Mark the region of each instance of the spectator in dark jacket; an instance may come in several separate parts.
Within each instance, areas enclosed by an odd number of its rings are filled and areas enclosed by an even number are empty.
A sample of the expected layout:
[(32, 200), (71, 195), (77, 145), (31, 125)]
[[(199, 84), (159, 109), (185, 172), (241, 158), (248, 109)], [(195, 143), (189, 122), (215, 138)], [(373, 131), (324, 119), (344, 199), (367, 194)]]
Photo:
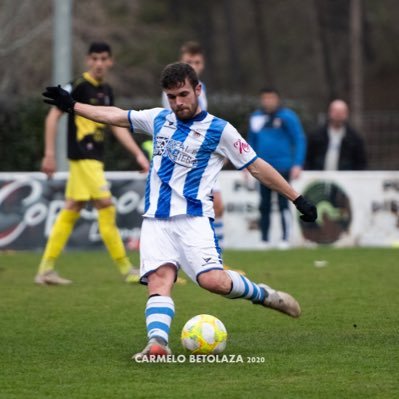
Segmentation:
[(347, 104), (341, 100), (334, 100), (330, 105), (328, 111), (328, 120), (327, 124), (308, 137), (308, 143), (305, 169), (310, 170), (362, 170), (366, 169), (366, 156), (363, 138), (351, 127), (348, 124), (349, 110)]

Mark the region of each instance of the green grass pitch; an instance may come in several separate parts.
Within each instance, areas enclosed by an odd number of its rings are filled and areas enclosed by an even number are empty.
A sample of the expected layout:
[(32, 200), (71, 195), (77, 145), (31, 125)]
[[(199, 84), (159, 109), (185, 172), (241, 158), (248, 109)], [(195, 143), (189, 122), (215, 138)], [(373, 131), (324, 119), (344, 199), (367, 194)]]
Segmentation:
[[(393, 398), (399, 396), (399, 255), (398, 249), (321, 249), (258, 252), (242, 251), (226, 251), (225, 264), (245, 270), (250, 278), (290, 292), (300, 301), (304, 315), (297, 320), (242, 300), (228, 300), (206, 292), (191, 283), (174, 288), (176, 314), (171, 331), (171, 346), (175, 354), (184, 354), (179, 339), (181, 328), (188, 319), (197, 314), (206, 312), (223, 320), (229, 334), (226, 354), (242, 355), (244, 363), (196, 363), (138, 364), (130, 360), (130, 356), (146, 344), (144, 314), (146, 291), (144, 286), (129, 286), (123, 282), (105, 252), (68, 252), (60, 258), (58, 269), (62, 275), (73, 280), (74, 284), (67, 287), (39, 287), (32, 284), (40, 253), (0, 254), (0, 399), (35, 398), (79, 399), (90, 398), (360, 398)], [(314, 260), (327, 260), (327, 267), (314, 267)], [(252, 358), (264, 359), (263, 363), (249, 363)]]

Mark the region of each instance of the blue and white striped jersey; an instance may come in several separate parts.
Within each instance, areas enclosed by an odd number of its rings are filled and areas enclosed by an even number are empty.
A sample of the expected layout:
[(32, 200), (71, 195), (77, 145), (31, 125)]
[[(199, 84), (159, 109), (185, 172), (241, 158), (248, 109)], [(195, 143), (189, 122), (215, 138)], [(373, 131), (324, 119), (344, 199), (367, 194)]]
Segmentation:
[[(202, 87), (201, 92), (198, 98), (198, 102), (201, 109), (202, 110), (207, 111), (208, 105), (206, 90), (206, 87), (204, 83), (200, 81)], [(170, 106), (167, 96), (165, 92), (162, 92), (162, 107), (166, 109), (171, 109)]]
[(140, 111), (129, 111), (128, 116), (132, 132), (148, 133), (153, 135), (153, 156), (146, 186), (145, 199), (145, 217), (166, 218), (179, 215), (205, 216), (214, 218), (213, 203), (211, 191), (226, 157), (230, 160), (237, 169), (243, 169), (255, 161), (257, 155), (233, 126), (224, 120), (203, 111), (190, 120), (184, 121), (178, 119), (172, 111), (161, 108), (156, 108)]

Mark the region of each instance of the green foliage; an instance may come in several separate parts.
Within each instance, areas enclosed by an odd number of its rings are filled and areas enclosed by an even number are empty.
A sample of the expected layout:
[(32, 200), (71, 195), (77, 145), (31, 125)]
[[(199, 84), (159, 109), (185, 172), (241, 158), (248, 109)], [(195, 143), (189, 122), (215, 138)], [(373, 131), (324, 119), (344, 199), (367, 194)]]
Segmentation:
[[(397, 249), (325, 249), (256, 252), (246, 251), (225, 251), (225, 261), (229, 266), (244, 269), (249, 278), (289, 291), (299, 299), (304, 314), (296, 320), (242, 300), (229, 300), (209, 293), (190, 283), (184, 286), (176, 286), (173, 293), (177, 313), (171, 328), (171, 347), (176, 355), (184, 353), (179, 341), (181, 328), (188, 319), (197, 314), (208, 313), (220, 318), (226, 326), (229, 336), (226, 354), (243, 355), (245, 363), (205, 363), (137, 364), (130, 360), (131, 355), (142, 348), (146, 342), (143, 312), (147, 297), (145, 287), (125, 285), (104, 252), (69, 252), (59, 260), (59, 271), (75, 283), (67, 287), (38, 287), (33, 285), (33, 278), (39, 259), (38, 253), (0, 254), (1, 327), (0, 332), (1, 352), (0, 397), (9, 399), (36, 398), (81, 399), (90, 398), (244, 398), (392, 398), (397, 396), (399, 385), (397, 337), (399, 324), (397, 286), (399, 271), (397, 264)], [(327, 260), (328, 266), (319, 269), (312, 265), (316, 259)], [(247, 363), (247, 357), (265, 358), (264, 363)], [(138, 255), (133, 253), (133, 260), (138, 263)]]
[(168, 10), (167, 3), (163, 0), (153, 0), (149, 2), (144, 2), (142, 3), (139, 15), (139, 19), (143, 24), (148, 25), (154, 24), (158, 27), (159, 24), (164, 22), (169, 19), (168, 16)]
[(40, 167), (40, 163), (43, 153), (43, 128), (44, 118), (48, 108), (39, 100), (35, 98), (28, 98), (9, 103), (4, 101), (0, 105), (2, 111), (0, 114), (0, 171), (37, 171)]

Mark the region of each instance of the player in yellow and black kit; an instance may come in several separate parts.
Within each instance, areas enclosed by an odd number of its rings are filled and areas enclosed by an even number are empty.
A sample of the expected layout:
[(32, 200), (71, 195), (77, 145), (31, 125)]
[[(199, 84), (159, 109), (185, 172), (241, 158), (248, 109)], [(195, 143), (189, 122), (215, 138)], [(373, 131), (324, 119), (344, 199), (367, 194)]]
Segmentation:
[[(55, 262), (63, 249), (86, 202), (91, 201), (98, 212), (98, 221), (100, 234), (112, 258), (127, 282), (138, 282), (138, 269), (134, 268), (126, 255), (125, 249), (115, 222), (116, 214), (108, 184), (105, 178), (103, 161), (105, 125), (100, 123), (94, 122), (77, 115), (69, 114), (68, 125), (68, 144), (69, 176), (65, 194), (66, 200), (64, 209), (60, 212), (50, 234), (35, 280), (36, 284), (70, 284), (70, 280), (60, 277), (54, 269)], [(102, 81), (113, 63), (111, 49), (108, 44), (100, 42), (90, 44), (87, 59), (88, 71), (65, 87), (75, 100), (84, 103), (95, 105), (113, 105), (113, 93), (111, 87)], [(45, 155), (42, 162), (42, 171), (50, 176), (56, 171), (55, 151), (55, 141), (58, 121), (64, 112), (53, 106), (47, 116), (45, 124)], [(117, 138), (135, 157), (143, 171), (148, 171), (149, 167), (148, 161), (131, 136), (128, 130), (120, 127), (112, 126), (112, 132)]]

